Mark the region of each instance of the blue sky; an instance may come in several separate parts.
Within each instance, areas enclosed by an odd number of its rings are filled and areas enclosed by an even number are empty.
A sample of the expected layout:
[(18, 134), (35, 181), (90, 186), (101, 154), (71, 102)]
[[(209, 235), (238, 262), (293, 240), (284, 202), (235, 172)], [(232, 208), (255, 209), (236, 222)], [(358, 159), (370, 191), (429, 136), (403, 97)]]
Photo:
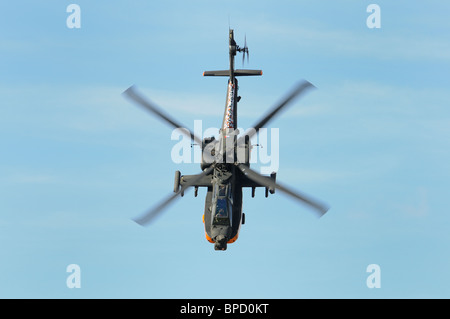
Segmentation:
[[(0, 298), (450, 298), (450, 218), (448, 206), (450, 149), (450, 67), (450, 6), (441, 1), (376, 1), (381, 9), (381, 29), (369, 29), (366, 25), (368, 1), (194, 1), (134, 2), (80, 1), (81, 29), (68, 29), (66, 23), (68, 1), (17, 1), (0, 3), (0, 106)], [(239, 126), (248, 128), (301, 78), (311, 81), (317, 88), (277, 117), (269, 126), (280, 129), (280, 164), (277, 179), (328, 203), (332, 209), (321, 219), (280, 193), (266, 199), (261, 189), (253, 199), (248, 189), (244, 191), (245, 224), (236, 243), (229, 245), (227, 252), (216, 252), (205, 239), (202, 218), (205, 190), (200, 190), (196, 199), (191, 192), (171, 206), (151, 227), (140, 227), (131, 220), (172, 192), (174, 170), (190, 175), (199, 171), (199, 164), (175, 164), (170, 159), (172, 130), (120, 96), (131, 84), (191, 129), (195, 120), (203, 120), (203, 128), (220, 126), (226, 93), (226, 78), (202, 78), (202, 71), (227, 68), (227, 37), (229, 20), (241, 45), (245, 34), (250, 51), (249, 68), (264, 70), (263, 77), (240, 79)], [(69, 289), (66, 285), (68, 264), (78, 264), (81, 269), (81, 288)], [(381, 269), (381, 288), (368, 289), (366, 267), (377, 263)]]

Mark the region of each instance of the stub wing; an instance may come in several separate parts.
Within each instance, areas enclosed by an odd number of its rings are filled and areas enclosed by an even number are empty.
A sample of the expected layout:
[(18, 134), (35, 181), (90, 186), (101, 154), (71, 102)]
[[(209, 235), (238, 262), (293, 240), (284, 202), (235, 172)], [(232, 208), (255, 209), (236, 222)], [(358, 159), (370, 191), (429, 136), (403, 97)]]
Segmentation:
[[(248, 177), (247, 175), (243, 174), (242, 176), (241, 174), (240, 183), (241, 187), (249, 187), (253, 188), (260, 187), (267, 187), (267, 186), (266, 182), (265, 184), (260, 183), (257, 181)], [(276, 183), (276, 172), (274, 172), (269, 176), (265, 176), (261, 175), (261, 177), (266, 179), (272, 183)], [(275, 189), (272, 186), (270, 189), (271, 191)]]
[[(189, 186), (200, 187), (211, 187), (212, 185), (212, 176), (210, 173), (209, 175), (205, 175), (196, 181), (191, 185)], [(183, 187), (183, 185), (189, 184), (192, 180), (199, 178), (200, 174), (196, 175), (185, 175), (181, 176), (180, 181), (180, 186)]]

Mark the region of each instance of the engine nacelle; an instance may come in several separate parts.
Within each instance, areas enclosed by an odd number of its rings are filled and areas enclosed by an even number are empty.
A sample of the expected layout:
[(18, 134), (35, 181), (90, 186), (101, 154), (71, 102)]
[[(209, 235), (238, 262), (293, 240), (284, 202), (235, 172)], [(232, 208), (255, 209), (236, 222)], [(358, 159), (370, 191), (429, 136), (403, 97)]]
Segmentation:
[(246, 134), (244, 139), (245, 151), (245, 160), (244, 164), (250, 167), (250, 159), (252, 146), (250, 140), (249, 136), (247, 135)]
[[(238, 162), (246, 165), (250, 168), (250, 159), (252, 147), (249, 136), (245, 135), (244, 140), (240, 139), (237, 135), (239, 131), (235, 130), (233, 134), (227, 135), (227, 139), (233, 138), (234, 142), (234, 151), (232, 147), (229, 153), (226, 148), (228, 145), (224, 143), (223, 145), (223, 157), (221, 160), (225, 163), (229, 163)], [(210, 137), (208, 138), (204, 138), (202, 142), (202, 148), (201, 167), (202, 171), (210, 167), (212, 163), (216, 160), (216, 153), (218, 145), (214, 137)]]
[(238, 162), (250, 167), (250, 158), (252, 146), (250, 142), (250, 139), (248, 135), (244, 135), (244, 139), (242, 144), (242, 139), (237, 139), (238, 144), (237, 147), (237, 151), (236, 158)]
[(201, 165), (201, 169), (202, 171), (210, 167), (214, 160), (215, 150), (214, 144), (213, 142), (215, 141), (215, 137), (211, 137), (207, 138), (204, 138), (202, 142), (202, 150)]

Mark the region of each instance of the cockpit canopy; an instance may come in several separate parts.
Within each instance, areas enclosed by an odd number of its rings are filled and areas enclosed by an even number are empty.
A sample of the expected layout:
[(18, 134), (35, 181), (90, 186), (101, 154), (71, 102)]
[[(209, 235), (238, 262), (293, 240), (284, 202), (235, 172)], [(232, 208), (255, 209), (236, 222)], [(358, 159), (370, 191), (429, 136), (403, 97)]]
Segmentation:
[(227, 199), (221, 198), (217, 199), (215, 213), (213, 220), (213, 225), (230, 225), (229, 220), (229, 211), (228, 206)]
[(213, 199), (212, 212), (212, 224), (214, 225), (231, 226), (232, 208), (232, 197), (231, 184), (215, 184), (213, 188), (213, 194), (212, 201)]

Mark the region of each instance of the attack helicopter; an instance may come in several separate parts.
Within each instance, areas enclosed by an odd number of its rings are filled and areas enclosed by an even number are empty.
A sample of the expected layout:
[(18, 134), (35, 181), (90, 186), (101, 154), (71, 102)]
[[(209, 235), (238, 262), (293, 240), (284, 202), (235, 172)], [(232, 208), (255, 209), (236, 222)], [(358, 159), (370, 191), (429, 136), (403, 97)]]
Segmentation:
[(241, 226), (245, 223), (245, 215), (242, 211), (243, 197), (243, 188), (251, 188), (253, 198), (257, 187), (265, 187), (265, 196), (273, 194), (278, 190), (308, 206), (320, 216), (326, 213), (328, 209), (327, 205), (307, 195), (292, 189), (276, 181), (276, 171), (266, 177), (250, 168), (250, 154), (253, 146), (249, 140), (264, 126), (298, 97), (314, 87), (310, 82), (304, 80), (298, 83), (290, 92), (250, 129), (241, 136), (237, 126), (237, 115), (238, 103), (241, 98), (238, 94), (238, 76), (262, 76), (262, 70), (235, 69), (235, 57), (238, 53), (242, 53), (242, 61), (249, 57), (249, 52), (245, 38), (243, 47), (238, 46), (234, 38), (234, 30), (229, 28), (229, 69), (203, 72), (203, 76), (217, 76), (228, 77), (226, 101), (224, 114), (218, 138), (212, 137), (201, 138), (166, 114), (151, 101), (143, 97), (133, 85), (123, 92), (124, 96), (149, 111), (154, 115), (174, 128), (178, 129), (202, 149), (201, 173), (194, 175), (181, 175), (180, 171), (175, 171), (174, 193), (153, 208), (134, 220), (141, 225), (146, 225), (152, 222), (168, 205), (185, 192), (189, 188), (195, 187), (195, 196), (197, 196), (199, 186), (207, 189), (203, 219), (206, 240), (214, 244), (214, 250), (227, 250), (227, 244), (234, 243), (238, 238)]

